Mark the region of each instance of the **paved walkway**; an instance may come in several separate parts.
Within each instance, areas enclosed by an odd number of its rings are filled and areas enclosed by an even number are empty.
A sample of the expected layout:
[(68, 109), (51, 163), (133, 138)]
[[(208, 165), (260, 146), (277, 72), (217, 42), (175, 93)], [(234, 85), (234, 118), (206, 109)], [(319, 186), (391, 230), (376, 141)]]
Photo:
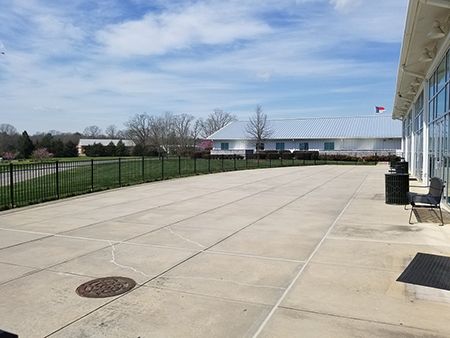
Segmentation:
[[(417, 251), (450, 256), (450, 227), (430, 223), (408, 224), (409, 213), (400, 206), (384, 205), (384, 166), (317, 166), (251, 170), (193, 177), (135, 186), (56, 202), (0, 214), (0, 328), (17, 333), (22, 337), (250, 337), (450, 337), (450, 292), (399, 283), (395, 280)], [(80, 297), (74, 292), (77, 286), (93, 278), (118, 275), (133, 278), (139, 285), (130, 292), (114, 298), (90, 299)]]

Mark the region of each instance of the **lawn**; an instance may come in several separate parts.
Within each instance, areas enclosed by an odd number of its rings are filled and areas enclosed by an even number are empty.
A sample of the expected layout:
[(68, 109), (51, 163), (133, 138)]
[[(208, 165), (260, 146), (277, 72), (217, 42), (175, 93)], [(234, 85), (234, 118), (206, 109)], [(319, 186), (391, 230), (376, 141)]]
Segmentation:
[(174, 157), (165, 159), (153, 158), (112, 158), (57, 161), (13, 164), (12, 176), (14, 184), (10, 186), (11, 166), (7, 164), (0, 166), (0, 210), (32, 204), (55, 199), (141, 183), (179, 177), (225, 171), (286, 166), (330, 164), (357, 164), (353, 162), (341, 162), (297, 160), (253, 160), (231, 159), (197, 159)]

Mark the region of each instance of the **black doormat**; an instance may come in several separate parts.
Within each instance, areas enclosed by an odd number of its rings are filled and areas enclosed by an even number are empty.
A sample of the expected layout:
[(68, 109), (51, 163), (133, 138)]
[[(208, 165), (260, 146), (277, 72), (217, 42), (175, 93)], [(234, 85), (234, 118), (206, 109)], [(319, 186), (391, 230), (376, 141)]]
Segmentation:
[(450, 290), (450, 257), (422, 253), (418, 252), (414, 258), (403, 272), (398, 278), (397, 281), (407, 283), (431, 287), (446, 290)]

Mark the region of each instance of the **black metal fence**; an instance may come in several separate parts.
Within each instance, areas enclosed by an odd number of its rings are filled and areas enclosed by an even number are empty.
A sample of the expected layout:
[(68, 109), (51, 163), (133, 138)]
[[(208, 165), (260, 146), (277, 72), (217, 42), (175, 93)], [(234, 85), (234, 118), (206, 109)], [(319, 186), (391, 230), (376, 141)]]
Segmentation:
[(171, 178), (225, 171), (261, 168), (307, 165), (328, 164), (327, 160), (283, 159), (243, 159), (238, 157), (222, 156), (224, 157), (204, 158), (197, 159), (179, 157), (159, 158), (151, 158), (147, 157), (68, 161), (39, 162), (22, 164), (0, 164), (0, 210), (28, 205), (101, 190)]

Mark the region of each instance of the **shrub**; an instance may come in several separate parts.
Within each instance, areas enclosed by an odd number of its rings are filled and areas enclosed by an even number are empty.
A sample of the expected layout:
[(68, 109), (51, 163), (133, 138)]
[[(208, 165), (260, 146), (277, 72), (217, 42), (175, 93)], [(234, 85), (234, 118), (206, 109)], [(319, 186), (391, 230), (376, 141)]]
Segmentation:
[(296, 159), (301, 160), (311, 160), (318, 159), (319, 157), (319, 152), (317, 151), (294, 151), (293, 155)]
[(280, 154), (278, 151), (266, 151), (266, 159), (274, 160), (279, 159), (281, 155)]
[(286, 160), (290, 160), (294, 158), (294, 157), (293, 153), (292, 153), (288, 151), (289, 152), (282, 152), (281, 157), (282, 155), (282, 159)]
[(16, 154), (12, 152), (5, 152), (2, 154), (2, 158), (5, 160), (9, 160), (10, 161), (15, 159), (16, 158)]
[(209, 158), (210, 154), (210, 152), (208, 151), (196, 151), (190, 154), (191, 158), (207, 158), (205, 159)]
[(319, 153), (319, 158), (320, 160), (335, 161), (349, 161), (356, 162), (361, 160), (361, 158), (354, 156), (343, 154), (326, 154), (320, 155)]
[(245, 158), (241, 155), (235, 155), (232, 154), (228, 155), (209, 155), (206, 157), (203, 158), (218, 159), (232, 159), (236, 158), (237, 160), (241, 160)]
[(47, 159), (53, 157), (53, 154), (49, 152), (46, 148), (39, 148), (35, 150), (32, 153), (31, 157), (34, 159), (38, 160), (42, 160)]

